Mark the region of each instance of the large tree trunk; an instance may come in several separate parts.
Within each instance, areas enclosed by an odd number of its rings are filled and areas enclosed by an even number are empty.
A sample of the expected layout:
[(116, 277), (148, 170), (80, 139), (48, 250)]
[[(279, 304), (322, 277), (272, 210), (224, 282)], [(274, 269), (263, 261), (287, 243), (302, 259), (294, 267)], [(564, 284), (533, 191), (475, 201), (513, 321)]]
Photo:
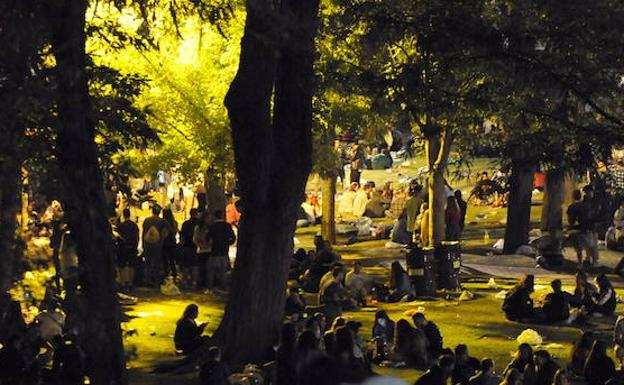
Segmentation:
[(98, 157), (94, 139), (94, 125), (90, 118), (90, 100), (85, 69), (86, 62), (85, 47), (85, 13), (87, 6), (87, 0), (57, 0), (51, 7), (53, 33), (52, 46), (56, 61), (59, 97), (58, 108), (59, 125), (57, 140), (57, 154), (64, 182), (63, 200), (68, 223), (78, 249), (82, 286), (88, 302), (88, 314), (79, 315), (87, 322), (87, 335), (82, 338), (88, 358), (89, 374), (92, 384), (101, 385), (126, 384), (126, 376), (120, 325), (120, 310), (115, 291), (114, 251), (110, 226), (106, 216), (102, 176), (98, 164)]
[[(271, 346), (277, 337), (282, 321), (289, 260), (293, 246), (293, 238), (298, 210), (304, 196), (305, 186), (311, 167), (311, 147), (313, 60), (314, 55), (313, 42), (317, 24), (318, 0), (282, 0), (280, 11), (274, 8), (275, 2), (270, 0), (248, 0), (245, 31), (241, 44), (241, 57), (238, 71), (226, 98), (226, 104), (231, 122), (237, 173), (239, 180), (243, 213), (240, 226), (236, 263), (232, 275), (232, 281), (223, 319), (215, 338), (225, 344), (225, 359), (235, 363), (260, 362), (268, 358)], [(275, 89), (273, 120), (271, 114), (272, 90)]]
[(40, 42), (40, 22), (37, 2), (30, 0), (6, 0), (0, 4), (0, 45), (3, 49), (0, 59), (0, 137), (0, 292), (4, 292), (11, 286), (21, 250), (17, 246), (16, 240), (17, 220), (21, 200), (20, 189), (20, 180), (21, 162), (24, 150), (22, 146), (25, 129), (33, 113), (33, 97), (30, 83), (34, 78), (32, 69)]
[(321, 236), (322, 234), (323, 239), (335, 244), (336, 242), (335, 204), (336, 184), (336, 176), (330, 176), (328, 177), (322, 177), (321, 181), (322, 199)]
[(541, 230), (551, 232), (554, 236), (562, 229), (563, 207), (565, 196), (565, 172), (561, 169), (556, 169), (548, 170), (546, 174), (546, 179), (542, 209), (541, 222)]
[(428, 186), (429, 226), (429, 245), (436, 245), (445, 239), (445, 208), (446, 204), (444, 190), (445, 185), (444, 174), (445, 173), (452, 142), (452, 135), (448, 132), (449, 128), (447, 128), (434, 135), (428, 135), (425, 146), (429, 165)]
[(534, 169), (533, 162), (525, 159), (516, 159), (512, 161), (511, 174), (509, 181), (510, 189), (507, 214), (507, 222), (505, 230), (504, 245), (504, 253), (509, 254), (514, 254), (518, 247), (528, 243), (528, 236), (530, 228), (530, 218), (532, 191), (532, 186)]

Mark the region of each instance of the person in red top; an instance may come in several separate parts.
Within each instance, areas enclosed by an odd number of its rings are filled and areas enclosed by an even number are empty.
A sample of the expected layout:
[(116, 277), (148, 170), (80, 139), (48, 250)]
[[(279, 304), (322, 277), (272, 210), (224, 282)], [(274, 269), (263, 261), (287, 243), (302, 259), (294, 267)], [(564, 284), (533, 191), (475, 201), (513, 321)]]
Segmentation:
[(459, 240), (460, 236), (461, 228), (461, 211), (454, 196), (449, 196), (447, 199), (446, 211), (445, 212), (446, 234), (446, 241), (455, 241)]
[(226, 207), (226, 222), (230, 224), (231, 225), (238, 227), (238, 224), (240, 220), (241, 214), (237, 208), (236, 205), (237, 199), (236, 197), (232, 195), (229, 200), (229, 202), (227, 206)]

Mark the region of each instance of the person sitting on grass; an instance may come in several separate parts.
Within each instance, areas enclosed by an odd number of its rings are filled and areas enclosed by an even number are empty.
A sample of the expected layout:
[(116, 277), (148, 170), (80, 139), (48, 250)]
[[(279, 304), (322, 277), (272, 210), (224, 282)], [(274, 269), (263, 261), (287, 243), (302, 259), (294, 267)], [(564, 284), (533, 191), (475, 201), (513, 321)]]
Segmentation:
[(534, 353), (535, 359), (535, 374), (534, 385), (552, 385), (554, 377), (559, 368), (558, 364), (554, 360), (549, 353), (545, 350), (539, 350)]
[(360, 262), (355, 262), (352, 270), (347, 273), (345, 279), (345, 284), (346, 288), (350, 291), (351, 295), (358, 303), (362, 305), (366, 305), (366, 300), (372, 283), (372, 279), (367, 273), (362, 270), (362, 266)]
[(522, 373), (516, 369), (514, 368), (513, 368), (507, 371), (506, 370), (505, 376), (503, 380), (500, 384), (501, 385), (522, 385), (523, 381), (522, 380)]
[(439, 328), (433, 321), (426, 319), (424, 314), (420, 312), (416, 312), (412, 317), (415, 327), (423, 331), (427, 340), (427, 346), (428, 354), (430, 359), (434, 360), (441, 354), (443, 346), (443, 338)]
[(616, 304), (616, 294), (609, 280), (605, 274), (600, 274), (596, 279), (599, 290), (595, 296), (595, 302), (590, 305), (587, 310), (593, 315), (612, 315), (615, 310)]
[(451, 374), (452, 374), (454, 366), (454, 358), (449, 355), (445, 355), (440, 358), (439, 363), (433, 366), (418, 379), (415, 383), (415, 385), (446, 385)]
[(533, 306), (533, 301), (531, 298), (531, 294), (534, 290), (534, 275), (525, 275), (518, 284), (509, 291), (505, 297), (502, 307), (507, 319), (511, 321), (529, 322), (534, 318), (535, 314)]
[(604, 385), (606, 382), (614, 377), (616, 373), (615, 366), (612, 359), (606, 354), (607, 346), (602, 340), (596, 340), (593, 344), (592, 348), (585, 365), (583, 374), (588, 385)]
[(494, 385), (498, 384), (499, 379), (494, 374), (494, 361), (490, 358), (483, 358), (480, 363), (480, 369), (475, 376), (471, 377), (468, 383), (470, 385)]
[(320, 288), (319, 297), (319, 303), (325, 306), (324, 312), (328, 322), (331, 323), (334, 319), (342, 314), (344, 304), (349, 302), (348, 293), (342, 284), (344, 277), (344, 271), (342, 267), (337, 266), (332, 269), (332, 280)]
[(187, 355), (192, 353), (204, 345), (209, 340), (209, 336), (202, 336), (202, 335), (208, 323), (203, 323), (197, 326), (196, 319), (199, 315), (198, 306), (195, 304), (190, 304), (185, 309), (182, 317), (177, 322), (174, 337), (175, 348), (184, 354)]
[(527, 366), (532, 367), (534, 364), (533, 355), (533, 351), (530, 345), (526, 343), (520, 344), (511, 361), (507, 366), (503, 373), (505, 374), (509, 371), (514, 369), (523, 374)]
[(406, 271), (398, 261), (396, 261), (391, 264), (390, 279), (389, 283), (390, 295), (387, 302), (397, 302), (401, 301), (405, 297), (414, 297), (415, 294), (408, 275)]
[(595, 340), (595, 334), (591, 331), (586, 331), (577, 342), (574, 343), (571, 353), (571, 358), (570, 362), (569, 367), (572, 373), (577, 376), (583, 376), (584, 367)]
[(562, 285), (561, 280), (556, 279), (551, 282), (551, 287), (553, 291), (546, 296), (543, 304), (542, 311), (544, 318), (547, 323), (557, 323), (566, 321), (570, 316), (568, 298), (569, 294), (562, 291)]
[(218, 347), (214, 346), (208, 349), (207, 357), (207, 361), (201, 365), (199, 376), (200, 381), (200, 385), (230, 385), (229, 379), (230, 373), (226, 365), (221, 360), (221, 353)]
[(378, 310), (375, 315), (375, 318), (372, 330), (372, 337), (375, 339), (380, 339), (386, 343), (392, 343), (394, 339), (395, 326), (395, 322), (391, 320), (385, 310)]
[(480, 368), (480, 364), (479, 360), (473, 357), (469, 356), (468, 347), (464, 344), (460, 344), (456, 346), (454, 354), (455, 356), (455, 363), (451, 383), (455, 385), (459, 384), (464, 385), (468, 385), (470, 378), (472, 378)]
[(575, 276), (575, 281), (576, 285), (575, 288), (574, 293), (570, 300), (570, 306), (575, 308), (588, 307), (593, 303), (592, 299), (593, 295), (599, 290), (588, 280), (587, 274), (581, 270), (578, 270)]
[(396, 324), (396, 328), (394, 338), (394, 345), (389, 357), (391, 361), (402, 362), (409, 367), (418, 368), (426, 368), (429, 361), (426, 350), (427, 342), (425, 335), (421, 330), (413, 328), (406, 319), (401, 319)]

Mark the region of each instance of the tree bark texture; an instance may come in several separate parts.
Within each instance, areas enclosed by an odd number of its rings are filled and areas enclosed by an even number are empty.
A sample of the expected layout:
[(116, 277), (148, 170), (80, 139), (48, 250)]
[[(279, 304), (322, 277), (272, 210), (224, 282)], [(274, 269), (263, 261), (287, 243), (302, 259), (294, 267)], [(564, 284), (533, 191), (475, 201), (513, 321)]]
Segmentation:
[(228, 91), (225, 102), (231, 122), (236, 168), (241, 194), (242, 213), (235, 266), (223, 320), (216, 334), (216, 339), (225, 345), (225, 359), (234, 363), (260, 362), (268, 358), (271, 346), (276, 339), (282, 322), (289, 260), (293, 250), (293, 239), (297, 214), (305, 192), (305, 185), (312, 165), (312, 93), (314, 48), (313, 41), (317, 26), (318, 0), (282, 0), (279, 7), (271, 0), (248, 0), (246, 25), (241, 44), (241, 56), (238, 72)]
[(82, 286), (88, 302), (88, 314), (81, 315), (87, 324), (86, 336), (82, 339), (87, 354), (89, 374), (92, 384), (101, 385), (126, 384), (126, 375), (120, 325), (120, 311), (115, 288), (114, 252), (110, 225), (105, 214), (105, 204), (102, 175), (99, 168), (97, 151), (94, 140), (94, 125), (90, 118), (90, 100), (85, 69), (86, 62), (85, 45), (85, 13), (87, 6), (87, 0), (58, 0), (51, 5), (52, 46), (55, 57), (59, 88), (57, 154), (64, 180), (63, 199), (67, 221), (78, 250)]
[(336, 242), (335, 205), (336, 183), (336, 176), (330, 176), (328, 177), (322, 177), (321, 181), (322, 199), (321, 236), (322, 234), (323, 239), (335, 244)]
[(562, 230), (563, 209), (563, 205), (565, 197), (565, 172), (561, 169), (554, 169), (546, 171), (546, 179), (542, 209), (541, 222), (541, 230), (547, 231), (552, 233), (556, 233)]
[(429, 226), (429, 244), (434, 245), (439, 243), (445, 239), (445, 208), (446, 204), (444, 190), (445, 185), (444, 176), (451, 147), (452, 141), (452, 136), (448, 128), (442, 130), (437, 134), (428, 136), (426, 142), (426, 151), (429, 165), (428, 186)]
[(504, 245), (504, 253), (509, 254), (514, 254), (518, 247), (528, 243), (528, 236), (530, 228), (530, 218), (532, 191), (533, 175), (535, 168), (533, 162), (525, 159), (514, 159), (512, 162), (510, 180), (509, 178), (510, 189), (507, 213), (507, 222), (505, 230)]
[(32, 0), (6, 0), (0, 4), (0, 46), (3, 47), (0, 57), (0, 78), (2, 78), (0, 89), (0, 292), (6, 291), (12, 284), (21, 252), (17, 242), (17, 217), (21, 203), (20, 186), (20, 175), (23, 152), (22, 146), (24, 135), (34, 103), (31, 97), (32, 70), (39, 45), (39, 21), (35, 18), (40, 16), (36, 2)]

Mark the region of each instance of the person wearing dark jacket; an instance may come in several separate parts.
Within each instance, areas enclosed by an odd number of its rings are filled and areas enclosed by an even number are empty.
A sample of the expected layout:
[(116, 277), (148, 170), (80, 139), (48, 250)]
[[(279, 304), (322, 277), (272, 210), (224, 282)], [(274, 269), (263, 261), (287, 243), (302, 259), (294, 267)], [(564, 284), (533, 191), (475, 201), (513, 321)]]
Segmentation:
[(218, 210), (214, 212), (215, 220), (209, 227), (208, 232), (208, 237), (211, 243), (211, 253), (208, 259), (206, 270), (207, 272), (206, 285), (208, 289), (212, 289), (218, 286), (222, 286), (225, 282), (225, 275), (228, 270), (229, 262), (229, 247), (235, 242), (236, 238), (231, 225), (223, 220), (223, 212)]
[(469, 356), (468, 347), (464, 344), (458, 344), (455, 349), (455, 363), (451, 383), (454, 385), (459, 384), (464, 385), (468, 385), (470, 378), (472, 378), (480, 368), (480, 364), (479, 360), (473, 357)]
[(197, 208), (192, 208), (190, 211), (190, 218), (183, 223), (179, 234), (180, 238), (181, 253), (182, 255), (181, 266), (183, 278), (190, 286), (197, 283), (199, 279), (199, 267), (198, 258), (196, 250), (196, 246), (193, 241), (193, 237), (196, 226), (200, 224), (199, 217), (199, 212)]
[(596, 340), (593, 344), (592, 349), (587, 359), (584, 369), (584, 376), (588, 385), (604, 385), (609, 380), (613, 378), (616, 374), (615, 366), (611, 358), (608, 357), (606, 351), (606, 344), (600, 340)]
[(525, 275), (518, 284), (507, 293), (503, 303), (502, 309), (505, 313), (507, 319), (512, 321), (529, 322), (534, 316), (533, 301), (530, 296), (533, 291), (534, 285), (534, 275)]
[(199, 375), (200, 385), (229, 385), (229, 371), (226, 365), (221, 360), (221, 353), (218, 347), (213, 346), (208, 349), (208, 354), (207, 361), (201, 366)]
[(539, 350), (534, 353), (535, 361), (535, 378), (534, 385), (552, 385), (554, 377), (559, 368), (558, 364), (554, 360), (546, 350)]
[(296, 383), (296, 367), (297, 363), (296, 358), (296, 330), (293, 323), (288, 322), (282, 325), (280, 346), (278, 348), (276, 354), (276, 362), (277, 372), (276, 385), (290, 385)]
[(182, 351), (183, 354), (189, 354), (201, 347), (207, 342), (208, 337), (202, 335), (207, 324), (203, 323), (197, 326), (196, 319), (199, 314), (197, 304), (189, 304), (184, 311), (183, 317), (178, 320), (177, 323), (174, 335), (174, 343), (176, 349)]
[(568, 294), (562, 291), (562, 282), (558, 279), (551, 281), (551, 285), (553, 292), (548, 294), (545, 298), (544, 304), (542, 308), (542, 312), (547, 323), (556, 323), (566, 321), (569, 317), (569, 307)]
[(426, 319), (423, 313), (417, 311), (412, 317), (415, 326), (419, 329), (423, 331), (426, 337), (427, 341), (427, 346), (428, 354), (430, 359), (436, 359), (440, 354), (442, 350), (443, 344), (443, 338), (439, 329), (435, 323), (431, 321)]
[(122, 288), (130, 288), (134, 280), (134, 267), (137, 265), (138, 257), (139, 229), (136, 223), (131, 220), (130, 210), (127, 208), (123, 210), (123, 220), (117, 227), (117, 232), (119, 233), (121, 241), (119, 246), (117, 263), (119, 268), (120, 284)]
[(451, 375), (453, 371), (454, 367), (454, 360), (452, 356), (448, 355), (445, 355), (440, 358), (439, 364), (433, 366), (418, 379), (415, 383), (415, 385), (446, 385), (448, 379)]

